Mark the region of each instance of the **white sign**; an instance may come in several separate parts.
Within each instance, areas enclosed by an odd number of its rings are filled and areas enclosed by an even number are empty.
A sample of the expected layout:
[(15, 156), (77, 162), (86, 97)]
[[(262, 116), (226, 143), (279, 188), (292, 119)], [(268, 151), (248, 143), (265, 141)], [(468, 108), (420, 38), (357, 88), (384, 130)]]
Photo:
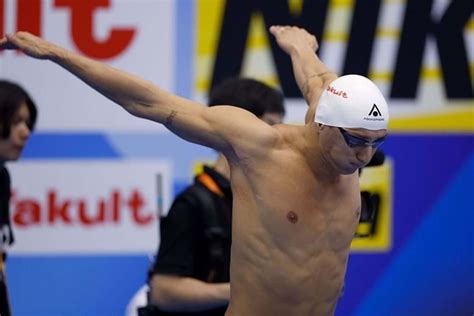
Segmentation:
[(158, 214), (168, 209), (171, 199), (171, 165), (162, 161), (128, 160), (124, 161), (100, 160), (53, 161), (49, 160), (14, 163), (8, 166), (12, 178), (11, 216), (15, 231), (16, 241), (10, 253), (39, 253), (43, 254), (74, 253), (149, 253), (156, 251), (158, 244)]
[[(96, 1), (77, 1), (61, 2), (50, 0), (39, 1), (39, 5), (19, 5), (19, 0), (7, 0), (4, 9), (5, 18), (0, 28), (9, 34), (18, 31), (28, 31), (86, 57), (95, 59), (149, 80), (166, 90), (174, 91), (175, 39), (175, 3), (171, 1), (130, 0)], [(80, 130), (109, 131), (156, 131), (158, 124), (149, 121), (133, 117), (117, 105), (108, 100), (60, 67), (48, 61), (36, 60), (14, 51), (1, 51), (0, 56), (0, 77), (20, 84), (27, 90), (39, 107), (40, 113), (37, 126), (39, 130), (61, 131)]]

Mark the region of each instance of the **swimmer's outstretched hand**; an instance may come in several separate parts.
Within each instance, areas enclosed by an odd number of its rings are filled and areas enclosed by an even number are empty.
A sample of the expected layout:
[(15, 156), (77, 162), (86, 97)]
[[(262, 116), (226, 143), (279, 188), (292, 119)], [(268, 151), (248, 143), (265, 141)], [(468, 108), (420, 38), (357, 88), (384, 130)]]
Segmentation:
[(18, 32), (14, 34), (6, 35), (0, 39), (0, 50), (5, 50), (18, 49), (27, 55), (39, 59), (47, 59), (51, 58), (55, 55), (54, 51), (58, 49), (59, 47), (53, 44), (34, 35), (27, 32)]
[(287, 54), (291, 55), (292, 51), (303, 48), (308, 48), (315, 52), (318, 48), (318, 43), (315, 36), (306, 31), (305, 29), (294, 26), (285, 26), (275, 25), (270, 27), (269, 31), (275, 38), (278, 44)]

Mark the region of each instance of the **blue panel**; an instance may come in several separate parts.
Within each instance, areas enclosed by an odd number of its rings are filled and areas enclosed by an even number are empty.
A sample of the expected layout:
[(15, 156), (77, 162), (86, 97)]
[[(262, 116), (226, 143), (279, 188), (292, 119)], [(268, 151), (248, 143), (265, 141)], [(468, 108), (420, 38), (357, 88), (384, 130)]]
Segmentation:
[(193, 182), (183, 181), (175, 181), (174, 184), (173, 188), (174, 196), (175, 197), (184, 190), (187, 186), (191, 184)]
[(120, 156), (128, 158), (150, 158), (167, 159), (173, 162), (173, 177), (177, 179), (190, 181), (193, 172), (192, 168), (195, 163), (200, 160), (213, 161), (217, 156), (215, 151), (206, 147), (188, 142), (181, 139), (170, 132), (163, 134), (120, 134), (116, 133), (108, 136), (109, 143), (116, 149)]
[(73, 159), (96, 158), (115, 158), (119, 155), (109, 143), (104, 135), (99, 133), (42, 133), (38, 132), (33, 134), (26, 147), (23, 153), (22, 159), (38, 159), (42, 158), (57, 159)]
[(357, 305), (364, 301), (368, 292), (382, 273), (404, 244), (416, 230), (425, 216), (427, 216), (439, 197), (469, 158), (473, 150), (473, 143), (474, 137), (470, 135), (392, 135), (384, 146), (384, 150), (394, 160), (393, 215), (393, 243), (392, 250), (383, 254), (351, 254), (349, 261), (346, 282), (345, 294), (338, 304), (336, 315), (341, 316), (351, 315)]
[(170, 132), (165, 134), (121, 133), (106, 134), (94, 133), (37, 133), (33, 134), (23, 153), (22, 160), (41, 159), (89, 159), (112, 158), (148, 158), (167, 159), (173, 162), (173, 177), (182, 180), (191, 180), (193, 166), (198, 160), (213, 161), (217, 156), (214, 150), (184, 141)]
[(21, 316), (33, 315), (38, 316), (90, 316), (123, 315), (126, 305), (137, 289), (145, 283), (146, 273), (148, 265), (148, 256), (75, 256), (53, 257), (11, 256), (8, 261), (8, 270), (9, 284), (14, 315)]
[(474, 217), (472, 210), (474, 203), (473, 187), (474, 171), (474, 153), (468, 162), (438, 200), (431, 213), (423, 222), (384, 274), (365, 302), (360, 307), (356, 315), (469, 315), (474, 311), (474, 234), (472, 228)]

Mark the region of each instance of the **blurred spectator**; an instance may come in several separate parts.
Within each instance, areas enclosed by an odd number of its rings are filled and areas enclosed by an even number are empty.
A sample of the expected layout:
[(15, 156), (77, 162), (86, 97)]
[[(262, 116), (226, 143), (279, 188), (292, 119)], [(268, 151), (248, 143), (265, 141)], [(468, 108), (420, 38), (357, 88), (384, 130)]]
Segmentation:
[(17, 84), (8, 81), (0, 80), (0, 315), (5, 316), (11, 315), (11, 310), (8, 298), (7, 286), (5, 274), (6, 248), (14, 243), (14, 236), (10, 220), (9, 203), (11, 193), (9, 172), (5, 166), (5, 162), (18, 160), (25, 145), (36, 122), (37, 112), (35, 104), (25, 90)]

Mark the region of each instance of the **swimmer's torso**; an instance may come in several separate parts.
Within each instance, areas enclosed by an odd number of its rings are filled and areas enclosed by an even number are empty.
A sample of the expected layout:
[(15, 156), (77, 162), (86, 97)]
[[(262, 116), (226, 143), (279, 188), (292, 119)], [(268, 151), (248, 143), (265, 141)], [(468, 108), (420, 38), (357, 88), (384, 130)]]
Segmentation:
[(227, 314), (232, 316), (247, 315), (271, 316), (276, 315), (332, 315), (342, 288), (350, 246), (359, 218), (359, 192), (357, 174), (346, 176), (336, 183), (323, 183), (317, 179), (299, 150), (283, 143), (263, 158), (243, 166), (232, 164), (232, 188), (234, 193), (233, 234), (231, 268), (231, 303)]

